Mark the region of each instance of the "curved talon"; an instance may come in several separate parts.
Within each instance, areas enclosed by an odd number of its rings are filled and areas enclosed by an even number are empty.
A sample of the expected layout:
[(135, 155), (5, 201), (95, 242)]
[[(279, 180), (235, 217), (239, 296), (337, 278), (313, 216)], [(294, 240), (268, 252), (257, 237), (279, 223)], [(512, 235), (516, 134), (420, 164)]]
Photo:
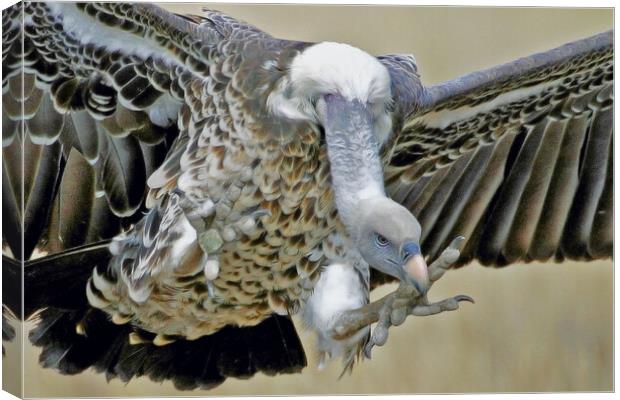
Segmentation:
[(459, 295), (454, 297), (442, 300), (438, 302), (425, 305), (420, 304), (416, 306), (412, 309), (411, 314), (417, 316), (426, 316), (438, 314), (447, 311), (454, 311), (458, 309), (460, 301), (465, 301), (469, 302), (474, 303), (473, 299), (466, 295)]
[(382, 346), (387, 342), (388, 336), (388, 327), (386, 326), (377, 326), (373, 332), (371, 336), (371, 339), (372, 345)]
[(364, 348), (364, 356), (368, 359), (370, 360), (372, 357), (372, 348), (375, 346), (369, 342), (369, 343), (366, 344)]
[(474, 299), (469, 296), (465, 295), (458, 295), (453, 298), (458, 302), (464, 302), (462, 301), (473, 303), (471, 304), (475, 304), (475, 303)]
[(371, 359), (372, 355), (372, 350), (376, 344), (378, 346), (383, 346), (387, 342), (388, 336), (389, 325), (380, 327), (379, 324), (373, 331), (369, 340), (366, 344), (364, 348), (364, 354), (366, 358)]
[(453, 239), (452, 241), (447, 248), (456, 249), (458, 250), (461, 244), (465, 239), (465, 237), (461, 235), (460, 235)]

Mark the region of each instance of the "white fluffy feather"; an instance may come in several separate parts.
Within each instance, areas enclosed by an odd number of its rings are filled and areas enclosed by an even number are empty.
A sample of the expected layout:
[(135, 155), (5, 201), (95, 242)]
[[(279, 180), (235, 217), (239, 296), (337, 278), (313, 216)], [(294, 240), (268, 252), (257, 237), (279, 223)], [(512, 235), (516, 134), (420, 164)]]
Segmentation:
[(367, 295), (359, 274), (352, 265), (341, 263), (335, 263), (326, 266), (314, 288), (313, 293), (307, 301), (302, 312), (303, 319), (310, 328), (317, 332), (318, 340), (318, 350), (322, 354), (320, 368), (324, 366), (325, 354), (332, 358), (343, 355), (346, 350), (355, 346), (367, 333), (369, 329), (363, 329), (358, 333), (343, 341), (338, 341), (332, 338), (330, 333), (339, 316), (344, 312), (361, 307), (367, 303)]
[(386, 68), (374, 57), (357, 48), (347, 44), (328, 42), (323, 42), (310, 47), (294, 59), (291, 65), (290, 77), (294, 90), (300, 93), (307, 93), (311, 92), (326, 93), (336, 91), (349, 100), (357, 99), (363, 102), (384, 102), (390, 100), (390, 77)]
[(300, 119), (318, 122), (317, 113), (312, 101), (325, 94), (337, 93), (349, 100), (357, 100), (371, 107), (375, 116), (375, 132), (382, 144), (391, 130), (391, 118), (387, 110), (391, 100), (391, 81), (388, 69), (374, 57), (355, 47), (343, 43), (324, 42), (311, 46), (293, 59), (288, 76), (280, 82), (279, 87), (270, 94), (267, 103), (272, 113), (292, 119)]

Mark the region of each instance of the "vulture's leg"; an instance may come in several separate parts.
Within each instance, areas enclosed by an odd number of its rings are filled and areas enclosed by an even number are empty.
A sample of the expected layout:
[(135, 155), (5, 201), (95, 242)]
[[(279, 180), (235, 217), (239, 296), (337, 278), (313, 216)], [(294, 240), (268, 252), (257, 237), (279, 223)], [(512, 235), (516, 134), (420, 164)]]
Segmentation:
[[(374, 302), (341, 315), (337, 324), (333, 325), (332, 337), (336, 339), (343, 339), (358, 331), (361, 327), (368, 326), (373, 323), (377, 323), (369, 341), (366, 345), (364, 351), (365, 355), (370, 358), (372, 348), (376, 345), (381, 346), (386, 343), (388, 336), (388, 331), (391, 326), (397, 326), (403, 323), (408, 315), (425, 316), (458, 309), (460, 301), (474, 302), (469, 296), (460, 295), (434, 303), (429, 303), (427, 297), (421, 295), (413, 285), (401, 282), (397, 290)], [(438, 280), (445, 272), (460, 256), (459, 246), (463, 239), (462, 237), (457, 237), (450, 244), (429, 267), (429, 276), (431, 284)]]
[(341, 316), (351, 310), (357, 309), (368, 303), (368, 286), (367, 281), (369, 273), (367, 265), (365, 268), (342, 263), (332, 263), (324, 268), (317, 283), (314, 287), (312, 294), (306, 301), (302, 311), (302, 317), (307, 325), (317, 333), (317, 343), (320, 356), (319, 369), (324, 367), (327, 359), (342, 356), (345, 370), (350, 370), (366, 339), (370, 330), (368, 325), (359, 327), (347, 336), (339, 339), (334, 338), (331, 334), (335, 324), (339, 321)]

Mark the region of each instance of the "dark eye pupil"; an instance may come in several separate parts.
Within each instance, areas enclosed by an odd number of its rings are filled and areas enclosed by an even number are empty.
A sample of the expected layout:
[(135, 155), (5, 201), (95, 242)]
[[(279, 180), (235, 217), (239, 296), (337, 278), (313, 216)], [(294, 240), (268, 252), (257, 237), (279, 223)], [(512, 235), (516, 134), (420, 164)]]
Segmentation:
[(388, 244), (388, 240), (384, 237), (381, 235), (377, 235), (377, 241), (379, 245), (384, 246)]

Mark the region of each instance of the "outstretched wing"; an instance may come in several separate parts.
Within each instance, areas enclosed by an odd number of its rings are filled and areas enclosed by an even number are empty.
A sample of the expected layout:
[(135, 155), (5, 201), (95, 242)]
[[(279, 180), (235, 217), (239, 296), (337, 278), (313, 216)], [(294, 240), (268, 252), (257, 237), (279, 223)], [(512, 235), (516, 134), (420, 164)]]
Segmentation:
[(608, 32), (506, 64), (423, 89), (415, 110), (407, 119), (388, 154), (389, 160), (385, 170), (387, 187), (392, 197), (412, 210), (423, 226), (422, 249), (433, 260), (456, 235), (466, 236), (460, 265), (475, 259), (486, 265), (503, 266), (517, 261), (577, 259), (582, 260), (610, 257), (612, 252), (613, 126), (613, 32)]
[[(11, 279), (4, 280), (14, 288), (21, 288), (23, 278), (27, 301), (22, 311), (19, 293), (10, 293), (4, 304), (27, 317), (37, 317), (38, 325), (30, 334), (31, 343), (43, 348), (40, 358), (42, 364), (72, 375), (90, 367), (125, 381), (142, 374), (156, 380), (171, 379), (179, 388), (210, 387), (231, 376), (248, 378), (258, 371), (270, 374), (298, 372), (306, 364), (305, 355), (290, 318), (273, 316), (252, 328), (226, 327), (221, 331), (194, 341), (181, 340), (162, 348), (149, 344), (131, 345), (126, 338), (133, 328), (129, 324), (118, 326), (88, 304), (85, 288), (95, 266), (103, 277), (111, 256), (107, 239), (143, 218), (150, 176), (155, 175), (154, 198), (175, 187), (181, 157), (193, 132), (187, 131), (204, 125), (209, 118), (218, 122), (213, 126), (224, 138), (233, 122), (228, 107), (235, 106), (223, 100), (225, 95), (236, 96), (254, 90), (252, 78), (231, 88), (232, 75), (241, 65), (240, 49), (251, 40), (268, 36), (255, 28), (211, 10), (201, 17), (178, 17), (151, 5), (122, 3), (64, 3), (24, 2), (3, 11), (3, 204), (4, 216), (3, 237), (4, 263)], [(159, 227), (156, 210), (144, 221), (150, 228), (145, 233), (148, 242)], [(96, 328), (86, 336), (76, 331), (76, 324), (92, 324)], [(245, 75), (255, 76), (258, 65), (245, 64)]]
[(3, 11), (3, 107), (2, 111), (3, 151), (3, 207), (5, 214), (2, 248), (16, 258), (22, 258), (21, 236), (24, 235), (23, 258), (30, 259), (35, 249), (43, 253), (52, 253), (111, 237), (140, 218), (145, 199), (147, 178), (163, 161), (179, 131), (177, 119), (181, 109), (196, 101), (188, 87), (208, 73), (225, 75), (221, 70), (209, 71), (209, 63), (217, 60), (221, 53), (222, 40), (232, 35), (258, 34), (257, 30), (215, 12), (208, 12), (205, 17), (183, 18), (146, 4), (108, 3), (62, 3), (24, 2)]

